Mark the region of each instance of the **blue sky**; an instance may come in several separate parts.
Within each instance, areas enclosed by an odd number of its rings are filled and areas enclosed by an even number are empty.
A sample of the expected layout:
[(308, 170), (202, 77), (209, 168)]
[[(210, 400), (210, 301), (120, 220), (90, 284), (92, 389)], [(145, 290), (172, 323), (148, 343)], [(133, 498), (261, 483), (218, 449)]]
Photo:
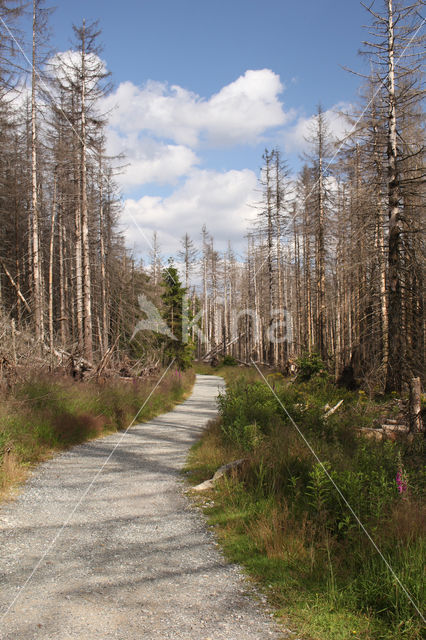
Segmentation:
[(360, 81), (341, 67), (362, 68), (363, 60), (356, 54), (365, 35), (362, 26), (369, 17), (357, 0), (227, 0), (123, 0), (116, 2), (101, 0), (57, 0), (52, 22), (53, 30), (52, 46), (63, 51), (70, 47), (71, 24), (99, 19), (102, 31), (103, 57), (112, 73), (114, 89), (104, 106), (114, 109), (108, 147), (113, 152), (125, 151), (130, 164), (126, 174), (119, 179), (124, 201), (123, 225), (127, 230), (128, 243), (142, 256), (148, 252), (146, 241), (157, 228), (165, 255), (175, 252), (178, 238), (187, 231), (198, 241), (201, 225), (205, 222), (222, 249), (229, 238), (242, 251), (247, 220), (254, 215), (250, 205), (256, 197), (254, 190), (265, 146), (280, 146), (293, 172), (299, 167), (309, 121), (319, 101), (329, 113), (331, 130), (338, 134), (342, 129), (342, 121), (333, 115), (335, 108), (355, 102)]
[[(56, 0), (57, 8), (52, 20), (55, 31), (54, 43), (61, 48), (69, 41), (71, 22), (79, 23), (84, 16), (88, 20), (99, 19), (103, 33), (104, 55), (117, 83), (124, 79), (131, 79), (137, 83), (144, 83), (148, 78), (180, 85), (204, 96), (216, 92), (249, 69), (269, 68), (278, 73), (290, 91), (288, 97), (297, 106), (304, 106), (310, 112), (321, 97), (325, 106), (335, 104), (356, 90), (356, 80), (339, 68), (339, 65), (360, 66), (356, 55), (363, 35), (362, 25), (366, 20), (366, 12), (357, 0), (262, 0), (216, 0), (212, 2), (204, 0), (123, 0), (116, 2), (101, 0)], [(292, 78), (297, 78), (297, 82), (290, 85)]]

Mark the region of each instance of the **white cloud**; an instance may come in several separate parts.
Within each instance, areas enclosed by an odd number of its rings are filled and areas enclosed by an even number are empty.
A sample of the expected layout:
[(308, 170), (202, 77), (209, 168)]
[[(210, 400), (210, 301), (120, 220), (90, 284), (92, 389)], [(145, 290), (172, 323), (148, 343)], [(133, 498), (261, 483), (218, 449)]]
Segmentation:
[[(305, 152), (309, 150), (310, 146), (307, 141), (314, 129), (315, 115), (308, 117), (299, 117), (295, 124), (283, 132), (283, 140), (286, 153), (298, 152)], [(329, 132), (333, 141), (341, 139), (349, 132), (350, 126), (347, 120), (342, 114), (342, 112), (350, 112), (352, 105), (342, 102), (323, 112)]]
[[(113, 94), (103, 100), (103, 111), (110, 111), (108, 142), (108, 152), (113, 155), (124, 153), (128, 165), (119, 179), (121, 187), (128, 190), (144, 184), (160, 183), (174, 186), (174, 191), (167, 197), (148, 195), (137, 198), (126, 198), (121, 219), (128, 246), (143, 257), (149, 254), (153, 231), (157, 231), (163, 255), (175, 255), (179, 247), (179, 240), (186, 232), (199, 243), (201, 227), (204, 223), (211, 232), (219, 249), (225, 249), (229, 239), (238, 250), (245, 251), (245, 233), (257, 212), (249, 205), (258, 200), (256, 174), (249, 169), (222, 172), (211, 169), (201, 169), (196, 166), (201, 163), (203, 150), (207, 148), (225, 149), (237, 145), (247, 145), (261, 142), (273, 132), (275, 137), (281, 137), (286, 152), (300, 152), (307, 148), (306, 138), (315, 118), (301, 116), (295, 121), (295, 110), (285, 112), (280, 98), (283, 88), (279, 76), (269, 69), (248, 71), (210, 97), (203, 97), (180, 86), (151, 81), (140, 87), (130, 82), (121, 83)], [(347, 106), (342, 103), (324, 113), (333, 138), (341, 136), (347, 127), (343, 118), (335, 112)]]
[(219, 248), (225, 248), (228, 239), (237, 243), (243, 243), (248, 221), (256, 214), (249, 204), (255, 200), (254, 190), (257, 183), (257, 176), (250, 170), (221, 172), (194, 169), (183, 185), (166, 198), (144, 196), (138, 200), (130, 199), (126, 200), (121, 220), (124, 226), (128, 245), (137, 252), (145, 255), (149, 254), (149, 244), (154, 230), (158, 231), (163, 254), (170, 255), (176, 252), (179, 246), (179, 240), (187, 231), (195, 241), (199, 240), (201, 228), (204, 223), (211, 231)]
[(170, 86), (165, 83), (150, 81), (140, 88), (131, 82), (121, 83), (115, 92), (104, 100), (104, 105), (107, 110), (111, 110), (110, 126), (126, 135), (137, 131), (168, 140), (180, 145), (195, 147), (202, 141), (214, 147), (225, 147), (237, 144), (246, 144), (258, 141), (267, 129), (283, 125), (289, 117), (284, 111), (279, 96), (283, 90), (283, 86), (278, 75), (268, 69), (250, 70), (209, 98), (204, 98), (177, 85)]
[(123, 189), (129, 189), (144, 184), (155, 182), (161, 184), (175, 184), (178, 178), (187, 174), (199, 161), (196, 154), (186, 146), (168, 144), (144, 137), (140, 137), (135, 133), (130, 133), (124, 136), (119, 135), (116, 131), (110, 130), (108, 137), (108, 153), (114, 157), (124, 153), (124, 171), (117, 177), (117, 181)]
[[(66, 51), (56, 53), (53, 57), (49, 59), (47, 69), (49, 75), (58, 79), (65, 87), (69, 88), (73, 85), (79, 82), (82, 60), (81, 51), (71, 49)], [(107, 74), (107, 64), (98, 55), (92, 52), (85, 55), (85, 64), (87, 72), (86, 88), (89, 91), (95, 88), (99, 81), (99, 75)]]

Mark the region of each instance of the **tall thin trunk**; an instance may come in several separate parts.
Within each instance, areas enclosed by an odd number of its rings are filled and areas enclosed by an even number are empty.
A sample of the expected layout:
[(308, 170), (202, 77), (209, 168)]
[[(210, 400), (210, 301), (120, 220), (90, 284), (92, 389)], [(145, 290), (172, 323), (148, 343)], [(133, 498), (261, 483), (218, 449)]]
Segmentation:
[(275, 363), (284, 368), (285, 352), (285, 346), (283, 342), (285, 338), (284, 320), (283, 282), (281, 248), (281, 216), (282, 202), (281, 179), (280, 154), (278, 150), (275, 150), (275, 223), (276, 245), (277, 277), (277, 292), (278, 314), (278, 323), (279, 329), (275, 346)]
[(317, 232), (317, 324), (317, 336), (319, 351), (323, 360), (327, 361), (326, 320), (325, 295), (325, 251), (324, 228), (325, 221), (324, 202), (323, 167), (323, 144), (322, 137), (323, 135), (321, 122), (319, 120), (319, 129), (318, 133), (319, 137), (318, 172), (318, 209)]
[(203, 302), (202, 325), (202, 329), (204, 337), (205, 353), (209, 353), (210, 349), (209, 317), (208, 310), (207, 281), (208, 243), (208, 234), (204, 225), (202, 230), (203, 252), (203, 256), (202, 260), (203, 266)]
[(82, 261), (81, 219), (81, 211), (78, 201), (75, 208), (75, 295), (76, 317), (76, 325), (78, 345), (80, 353), (84, 353), (83, 313), (83, 284)]
[[(15, 227), (15, 260), (16, 278), (16, 282), (19, 289), (21, 285), (20, 280), (21, 276), (20, 253), (20, 244), (19, 239), (20, 237), (18, 223), (18, 215), (19, 217), (18, 204), (15, 197), (14, 223)], [(17, 325), (19, 331), (21, 329), (22, 319), (22, 311), (21, 300), (18, 295), (16, 299), (17, 321)], [(1, 304), (1, 298), (0, 300), (0, 306)]]
[[(273, 288), (274, 282), (273, 259), (273, 212), (271, 182), (271, 169), (270, 165), (271, 159), (271, 155), (266, 152), (264, 156), (265, 160), (265, 164), (266, 200), (267, 232), (267, 257), (268, 279), (268, 292), (269, 314), (269, 330), (271, 331), (273, 322), (274, 302), (274, 292)], [(275, 347), (274, 342), (269, 335), (268, 354), (268, 361), (272, 366), (274, 363)]]
[(102, 335), (100, 335), (100, 342), (102, 346), (101, 351), (105, 353), (108, 348), (109, 328), (108, 318), (107, 299), (106, 266), (105, 235), (104, 206), (103, 205), (103, 187), (102, 164), (102, 160), (100, 160), (99, 173), (99, 199), (100, 203), (99, 208), (99, 231), (100, 241), (99, 248), (100, 252), (101, 300), (102, 326)]
[(65, 240), (65, 234), (64, 223), (62, 218), (62, 214), (60, 214), (59, 225), (59, 287), (60, 323), (60, 339), (62, 348), (65, 349), (66, 339), (66, 327), (68, 326), (66, 308), (66, 280), (64, 256)]
[(395, 390), (400, 392), (402, 384), (404, 353), (403, 349), (404, 345), (402, 331), (402, 304), (401, 281), (401, 223), (400, 200), (400, 186), (397, 162), (398, 158), (396, 116), (395, 76), (393, 11), (392, 0), (387, 0), (388, 12), (388, 84), (387, 88), (388, 102), (388, 127), (387, 131), (388, 139), (387, 153), (388, 167), (388, 195), (389, 229), (388, 261), (389, 269), (389, 280), (388, 337), (389, 355), (387, 371), (386, 387), (388, 391)]
[(294, 216), (293, 225), (295, 252), (295, 283), (296, 321), (295, 326), (296, 324), (295, 336), (293, 336), (293, 343), (296, 339), (295, 351), (300, 354), (300, 345), (302, 341), (301, 336), (301, 297), (300, 274), (300, 246), (299, 235), (296, 226), (295, 214)]
[(37, 69), (36, 53), (37, 8), (37, 1), (33, 0), (33, 22), (32, 45), (32, 82), (31, 105), (31, 135), (32, 183), (32, 223), (31, 227), (32, 243), (32, 263), (33, 297), (34, 325), (36, 340), (41, 343), (44, 339), (43, 306), (42, 297), (41, 274), (41, 256), (40, 251), (39, 228), (38, 194), (37, 173), (37, 134), (36, 101), (37, 78), (36, 67)]
[(305, 298), (306, 302), (305, 307), (305, 329), (306, 333), (305, 337), (307, 349), (309, 353), (312, 351), (313, 342), (312, 319), (312, 306), (310, 262), (311, 262), (308, 222), (308, 204), (305, 200), (304, 205), (303, 228), (303, 252), (304, 274), (304, 280)]
[(211, 289), (212, 294), (211, 305), (210, 321), (211, 325), (210, 337), (211, 343), (211, 348), (214, 349), (216, 348), (217, 336), (216, 326), (217, 310), (217, 264), (216, 253), (213, 246), (213, 239), (211, 240), (210, 257), (210, 263)]
[(88, 215), (87, 188), (87, 143), (86, 120), (86, 77), (85, 24), (83, 20), (83, 28), (81, 58), (81, 117), (80, 140), (80, 177), (81, 199), (81, 228), (82, 250), (83, 276), (83, 303), (84, 321), (83, 325), (84, 337), (84, 355), (87, 360), (92, 361), (93, 355), (92, 332), (91, 284), (90, 249), (89, 238)]
[(50, 353), (53, 354), (54, 342), (53, 304), (53, 259), (54, 239), (56, 215), (56, 208), (57, 210), (56, 202), (57, 180), (55, 175), (54, 182), (54, 186), (52, 206), (50, 235), (49, 252), (49, 264), (48, 287), (48, 293), (49, 297), (48, 310), (49, 334), (49, 339)]
[[(380, 306), (380, 319), (381, 325), (380, 329), (381, 345), (382, 352), (381, 356), (383, 371), (386, 372), (388, 363), (388, 312), (387, 299), (386, 276), (385, 242), (384, 237), (384, 229), (381, 198), (382, 166), (380, 160), (378, 149), (378, 137), (377, 126), (373, 124), (373, 150), (375, 170), (379, 187), (376, 201), (375, 210), (376, 217), (375, 224), (375, 239), (379, 284)], [(373, 117), (376, 115), (374, 111)]]

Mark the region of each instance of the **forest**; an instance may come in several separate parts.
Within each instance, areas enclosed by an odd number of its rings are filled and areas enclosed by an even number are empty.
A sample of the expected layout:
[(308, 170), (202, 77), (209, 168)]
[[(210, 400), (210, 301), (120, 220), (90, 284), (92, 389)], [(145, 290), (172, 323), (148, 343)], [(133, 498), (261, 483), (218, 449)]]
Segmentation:
[[(383, 1), (381, 9), (365, 5), (367, 25), (360, 52), (370, 73), (359, 76), (359, 100), (350, 113), (338, 114), (347, 123), (345, 138), (335, 140), (320, 102), (314, 115), (301, 170), (294, 171), (278, 143), (263, 150), (254, 223), (247, 226), (245, 256), (239, 256), (230, 242), (226, 251), (218, 251), (213, 232), (204, 223), (197, 238), (183, 232), (177, 255), (164, 256), (157, 232), (150, 237), (143, 256), (131, 252), (119, 224), (124, 205), (116, 180), (127, 159), (107, 154), (109, 113), (102, 112), (102, 99), (109, 94), (113, 83), (102, 59), (102, 34), (97, 22), (72, 26), (73, 45), (67, 52), (53, 53), (49, 45), (50, 8), (43, 1), (0, 0), (0, 492), (25, 477), (26, 469), (58, 450), (160, 413), (187, 397), (197, 372), (224, 375), (229, 390), (219, 397), (219, 417), (190, 455), (187, 472), (194, 482), (204, 480), (231, 458), (243, 458), (245, 466), (220, 488), (210, 514), (231, 559), (251, 566), (252, 575), (271, 584), (277, 606), (284, 606), (283, 593), (301, 592), (310, 580), (314, 593), (327, 591), (327, 612), (346, 606), (352, 611), (349, 623), (334, 622), (334, 632), (308, 626), (311, 637), (342, 640), (354, 625), (358, 638), (421, 639), (421, 522), (424, 361), (424, 245), (425, 165), (423, 2)], [(384, 553), (408, 586), (408, 599), (374, 554), (366, 552), (362, 528), (346, 513), (347, 498), (336, 497), (328, 482), (339, 485), (383, 547)], [(325, 462), (311, 458), (287, 427), (296, 421)], [(381, 426), (383, 440), (361, 439), (354, 432)], [(299, 563), (305, 579), (279, 583), (278, 572), (293, 576)], [(298, 594), (292, 620), (303, 620)], [(364, 622), (354, 620), (361, 610)]]
[[(218, 252), (207, 227), (200, 228), (200, 240), (183, 235), (180, 254), (174, 257), (194, 322), (189, 334), (198, 360), (229, 355), (247, 364), (250, 360), (287, 371), (301, 354), (317, 352), (337, 380), (344, 371), (370, 389), (401, 392), (412, 379), (423, 375), (424, 332), (423, 317), (422, 226), (424, 207), (424, 138), (421, 19), (414, 4), (381, 15), (369, 10), (370, 26), (362, 52), (368, 59), (372, 73), (363, 79), (359, 105), (347, 117), (351, 133), (337, 142), (330, 136), (323, 110), (319, 104), (310, 135), (310, 150), (298, 175), (293, 174), (280, 148), (265, 149), (259, 183), (256, 224), (247, 230), (246, 260), (237, 259), (231, 245), (225, 253)], [(109, 116), (99, 111), (99, 101), (110, 89), (110, 80), (100, 57), (101, 36), (97, 24), (74, 26), (74, 47), (66, 53), (54, 55), (48, 52), (48, 24), (50, 9), (35, 1), (32, 16), (32, 60), (23, 65), (19, 26), (23, 18), (20, 2), (2, 2), (1, 81), (1, 161), (0, 295), (2, 315), (2, 371), (5, 376), (8, 366), (21, 365), (35, 354), (51, 366), (64, 364), (64, 353), (93, 367), (114, 347), (117, 364), (124, 356), (139, 360), (141, 368), (165, 361), (165, 343), (143, 331), (129, 341), (141, 314), (137, 298), (142, 293), (161, 309), (166, 265), (155, 233), (144, 262), (127, 249), (117, 226), (121, 203), (114, 177), (126, 159), (108, 157), (104, 148)]]

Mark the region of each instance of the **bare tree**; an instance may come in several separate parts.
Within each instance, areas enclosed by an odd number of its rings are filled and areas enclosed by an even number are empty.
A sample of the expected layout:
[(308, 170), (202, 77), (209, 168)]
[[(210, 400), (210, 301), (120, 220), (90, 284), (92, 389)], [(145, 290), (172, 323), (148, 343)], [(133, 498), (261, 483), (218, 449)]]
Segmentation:
[(421, 3), (417, 2), (407, 5), (391, 0), (386, 0), (383, 12), (379, 14), (372, 6), (366, 7), (372, 19), (372, 25), (370, 29), (372, 40), (364, 43), (366, 47), (365, 53), (370, 56), (373, 64), (373, 80), (381, 94), (385, 109), (387, 142), (387, 198), (389, 225), (388, 230), (388, 338), (387, 343), (389, 354), (387, 365), (386, 386), (387, 390), (401, 390), (403, 381), (409, 377), (406, 360), (407, 356), (407, 341), (404, 337), (404, 262), (403, 258), (405, 241), (406, 219), (404, 212), (404, 189), (402, 180), (403, 166), (409, 155), (422, 153), (418, 148), (411, 148), (402, 126), (403, 120), (407, 118), (408, 113), (413, 112), (423, 96), (420, 86), (420, 62), (424, 51), (419, 33), (423, 21), (417, 11)]
[(187, 232), (181, 239), (181, 248), (178, 253), (179, 258), (181, 259), (184, 265), (185, 273), (185, 288), (188, 290), (190, 280), (190, 276), (194, 266), (197, 260), (198, 252), (193, 242)]

